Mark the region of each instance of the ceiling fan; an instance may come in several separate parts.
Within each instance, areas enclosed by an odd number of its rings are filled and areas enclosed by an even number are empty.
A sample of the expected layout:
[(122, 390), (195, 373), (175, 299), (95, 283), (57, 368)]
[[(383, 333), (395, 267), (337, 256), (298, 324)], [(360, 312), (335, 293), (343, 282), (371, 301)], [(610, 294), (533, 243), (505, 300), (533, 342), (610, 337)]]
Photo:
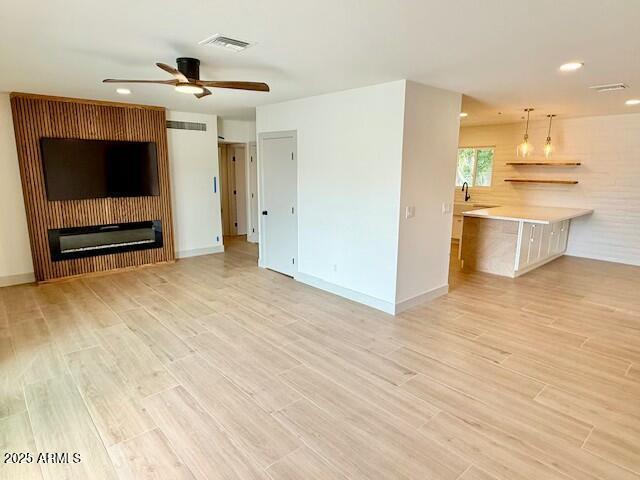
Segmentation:
[(169, 85), (174, 86), (177, 92), (193, 94), (199, 99), (213, 93), (207, 87), (234, 89), (269, 92), (269, 87), (266, 83), (258, 82), (230, 81), (216, 81), (200, 80), (200, 62), (197, 58), (181, 57), (176, 59), (177, 68), (161, 63), (156, 63), (157, 66), (169, 74), (173, 75), (174, 79), (168, 80), (146, 80), (124, 79), (106, 79), (102, 81), (105, 83), (143, 83)]

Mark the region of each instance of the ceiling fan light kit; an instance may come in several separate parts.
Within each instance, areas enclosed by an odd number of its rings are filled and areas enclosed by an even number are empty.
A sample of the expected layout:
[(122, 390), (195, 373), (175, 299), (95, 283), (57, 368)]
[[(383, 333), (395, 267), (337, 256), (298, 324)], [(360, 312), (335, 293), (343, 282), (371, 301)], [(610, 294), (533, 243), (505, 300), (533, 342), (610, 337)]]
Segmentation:
[(105, 83), (141, 83), (171, 85), (177, 92), (191, 94), (195, 95), (198, 99), (213, 94), (207, 87), (243, 90), (269, 92), (270, 88), (266, 83), (258, 82), (230, 81), (209, 81), (200, 79), (200, 62), (197, 58), (181, 57), (176, 59), (177, 68), (161, 63), (155, 63), (159, 68), (175, 77), (171, 80), (134, 80), (106, 79), (102, 81)]
[(174, 87), (177, 92), (189, 94), (200, 94), (204, 93), (204, 88), (198, 85), (189, 83), (180, 82)]

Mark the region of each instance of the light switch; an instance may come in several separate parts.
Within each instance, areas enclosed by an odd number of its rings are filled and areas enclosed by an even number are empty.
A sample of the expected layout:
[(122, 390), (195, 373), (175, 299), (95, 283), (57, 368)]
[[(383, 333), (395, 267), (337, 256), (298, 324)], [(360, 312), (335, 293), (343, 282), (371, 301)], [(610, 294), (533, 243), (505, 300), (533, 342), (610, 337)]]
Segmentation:
[(405, 217), (406, 219), (413, 218), (415, 215), (415, 207), (413, 206), (407, 206), (405, 210)]
[(442, 212), (443, 214), (447, 214), (451, 213), (452, 209), (452, 207), (451, 203), (446, 203), (446, 202), (442, 204)]

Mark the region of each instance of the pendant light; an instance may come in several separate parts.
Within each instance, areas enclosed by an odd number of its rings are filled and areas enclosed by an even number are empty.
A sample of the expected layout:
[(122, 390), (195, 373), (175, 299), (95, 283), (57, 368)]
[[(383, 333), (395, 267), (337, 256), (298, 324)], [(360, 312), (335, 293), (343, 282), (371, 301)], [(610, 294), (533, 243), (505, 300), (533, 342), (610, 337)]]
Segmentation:
[(545, 158), (549, 159), (551, 155), (553, 150), (553, 146), (551, 141), (551, 137), (550, 135), (551, 131), (552, 119), (557, 115), (553, 114), (546, 115), (549, 119), (548, 135), (547, 136), (545, 145), (544, 150)]
[(528, 130), (529, 124), (530, 112), (535, 110), (532, 108), (527, 108), (523, 110), (527, 113), (526, 122), (526, 127), (523, 142), (519, 145), (517, 149), (517, 153), (519, 156), (526, 157), (531, 154), (533, 150), (533, 146), (529, 141)]

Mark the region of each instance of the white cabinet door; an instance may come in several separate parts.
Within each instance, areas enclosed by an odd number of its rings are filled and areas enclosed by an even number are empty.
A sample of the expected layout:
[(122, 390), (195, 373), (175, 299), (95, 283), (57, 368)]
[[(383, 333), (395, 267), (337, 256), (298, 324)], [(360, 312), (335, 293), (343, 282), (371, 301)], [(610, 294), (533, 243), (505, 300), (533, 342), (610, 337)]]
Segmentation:
[(531, 224), (531, 228), (530, 245), (528, 259), (527, 264), (530, 265), (537, 263), (541, 257), (541, 251), (543, 232), (543, 225), (539, 224)]
[(553, 231), (552, 236), (550, 240), (550, 247), (549, 256), (554, 256), (559, 254), (564, 251), (563, 242), (563, 236), (565, 229), (564, 222), (557, 222), (553, 224)]
[(543, 262), (554, 256), (561, 255), (566, 249), (570, 219), (565, 221), (546, 225), (544, 224), (523, 223), (522, 229), (520, 249), (518, 260), (517, 270), (520, 271), (539, 263)]
[(558, 248), (556, 253), (559, 254), (565, 252), (566, 250), (568, 239), (570, 220), (566, 220), (560, 223), (560, 231), (558, 237)]
[(555, 224), (551, 223), (553, 224), (541, 225), (542, 230), (542, 234), (540, 252), (539, 260), (543, 260), (547, 258), (551, 255), (553, 245), (554, 229)]
[(544, 255), (543, 240), (543, 225), (524, 222), (522, 230), (520, 253), (518, 264), (518, 270), (521, 270), (540, 261)]

